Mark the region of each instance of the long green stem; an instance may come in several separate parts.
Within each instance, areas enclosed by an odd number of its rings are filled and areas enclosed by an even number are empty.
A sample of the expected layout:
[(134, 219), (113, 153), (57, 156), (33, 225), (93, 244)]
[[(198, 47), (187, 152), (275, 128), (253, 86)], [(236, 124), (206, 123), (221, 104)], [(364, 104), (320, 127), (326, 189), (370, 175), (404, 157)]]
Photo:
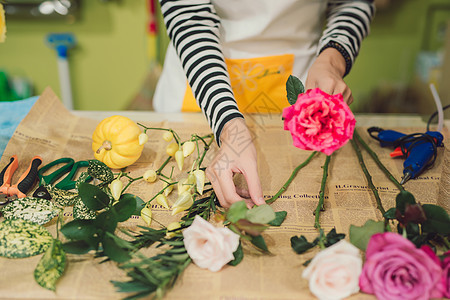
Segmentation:
[(199, 159), (198, 164), (198, 168), (200, 168), (206, 154), (209, 149), (210, 146), (214, 140), (213, 136), (211, 136), (211, 138), (208, 143), (204, 146), (204, 150), (201, 157)]
[(385, 174), (397, 187), (400, 191), (404, 191), (405, 190), (403, 187), (395, 178), (390, 172), (381, 162), (376, 154), (365, 142), (360, 136), (355, 128), (353, 136), (357, 139), (357, 140), (365, 149), (370, 155), (374, 160), (378, 166)]
[(377, 190), (374, 185), (372, 179), (372, 177), (369, 172), (366, 166), (360, 150), (357, 144), (354, 140), (355, 139), (351, 139), (350, 141), (355, 151), (359, 161), (360, 166), (366, 177), (368, 184), (369, 187), (372, 191), (375, 197), (378, 209), (384, 217), (385, 211), (382, 205), (380, 197)]
[(290, 184), (296, 176), (300, 169), (301, 169), (306, 166), (317, 152), (318, 151), (314, 151), (306, 160), (295, 168), (288, 179), (285, 183), (275, 195), (266, 201), (267, 204), (270, 204), (274, 202), (281, 194), (285, 192)]
[(323, 166), (323, 173), (320, 191), (319, 194), (319, 201), (315, 211), (315, 220), (314, 227), (318, 229), (320, 229), (321, 228), (319, 219), (320, 215), (320, 211), (323, 210), (324, 197), (325, 191), (325, 187), (328, 174), (328, 167), (331, 157), (331, 155), (327, 156), (325, 162)]

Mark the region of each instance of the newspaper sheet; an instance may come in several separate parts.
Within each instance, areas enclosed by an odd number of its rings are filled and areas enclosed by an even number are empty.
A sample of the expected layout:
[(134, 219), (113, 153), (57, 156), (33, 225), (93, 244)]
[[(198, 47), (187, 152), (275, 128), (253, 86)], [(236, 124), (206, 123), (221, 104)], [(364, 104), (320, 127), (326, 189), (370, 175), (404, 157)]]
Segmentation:
[[(272, 205), (275, 211), (288, 211), (287, 217), (282, 226), (269, 228), (263, 235), (272, 255), (261, 254), (248, 245), (244, 246), (244, 260), (236, 267), (227, 266), (219, 272), (213, 273), (191, 264), (165, 298), (172, 299), (314, 299), (308, 288), (308, 283), (301, 275), (304, 268), (303, 263), (314, 256), (315, 250), (299, 256), (290, 247), (290, 237), (304, 235), (311, 240), (316, 237), (317, 231), (314, 227), (314, 212), (318, 201), (325, 155), (320, 154), (315, 156), (307, 166), (300, 171), (285, 193)], [(91, 136), (99, 121), (76, 116), (67, 111), (53, 92), (48, 88), (43, 94), (17, 129), (1, 158), (0, 167), (5, 166), (13, 153), (19, 156), (19, 168), (15, 174), (21, 174), (27, 167), (33, 155), (41, 155), (45, 164), (62, 157), (71, 157), (77, 160), (94, 159), (91, 147)], [(69, 255), (67, 270), (57, 285), (56, 292), (45, 290), (34, 281), (33, 271), (41, 255), (23, 259), (0, 258), (0, 298), (79, 299), (119, 299), (128, 295), (116, 292), (110, 280), (127, 281), (126, 274), (110, 262), (100, 264), (90, 253), (83, 256)], [(348, 234), (350, 224), (361, 226), (369, 219), (380, 219), (381, 215), (376, 207), (375, 199), (369, 187), (350, 143), (334, 153), (331, 159), (325, 194), (325, 210), (321, 214), (321, 223), (326, 232), (335, 227), (337, 232)], [(294, 168), (305, 160), (311, 153), (293, 147), (289, 133), (283, 130), (281, 116), (265, 117), (248, 116), (247, 121), (254, 135), (254, 142), (258, 151), (258, 165), (265, 199), (271, 198), (285, 182)], [(438, 155), (433, 168), (428, 170), (415, 180), (411, 180), (404, 186), (422, 203), (436, 203), (442, 160), (442, 149), (438, 149)], [(164, 142), (159, 132), (152, 132), (139, 161), (127, 169), (133, 177), (141, 176), (146, 169), (159, 167), (166, 158)], [(397, 189), (381, 172), (366, 152), (362, 151), (367, 166), (386, 209), (394, 206)], [(172, 128), (185, 140), (193, 133), (201, 135), (211, 133), (207, 123), (152, 122), (148, 120), (136, 120), (148, 126)], [(381, 148), (378, 143), (367, 135), (365, 128), (357, 127), (358, 132), (376, 152), (381, 160), (398, 180), (402, 174), (402, 160), (389, 158), (390, 149)], [(141, 181), (132, 184), (129, 191), (147, 201), (162, 187), (162, 182), (151, 184)], [(154, 220), (152, 226), (158, 228), (158, 223), (166, 224), (179, 219), (179, 215), (173, 216), (165, 208), (152, 204)], [(139, 217), (135, 216), (119, 226), (137, 230), (137, 225), (146, 225)], [(400, 129), (404, 133), (423, 132), (425, 128), (409, 127)], [(218, 148), (214, 145), (205, 159), (205, 167), (210, 162)], [(349, 299), (375, 299), (371, 295), (357, 294)], [(44, 225), (55, 235), (56, 220)], [(72, 220), (72, 211), (70, 207), (64, 212), (65, 220)], [(169, 170), (175, 163), (170, 161)], [(444, 134), (448, 138), (448, 132), (446, 128)], [(175, 194), (168, 199), (174, 201)]]

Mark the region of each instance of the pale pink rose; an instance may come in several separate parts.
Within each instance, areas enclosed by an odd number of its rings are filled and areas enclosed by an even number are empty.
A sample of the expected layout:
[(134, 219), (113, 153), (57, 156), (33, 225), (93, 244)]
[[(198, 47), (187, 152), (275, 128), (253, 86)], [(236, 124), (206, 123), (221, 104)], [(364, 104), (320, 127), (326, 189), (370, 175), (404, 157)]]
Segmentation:
[(206, 268), (214, 272), (218, 271), (226, 264), (234, 259), (233, 253), (238, 249), (240, 236), (225, 227), (215, 227), (207, 221), (197, 215), (194, 219), (193, 223), (187, 228), (183, 232), (184, 241), (185, 247), (189, 255), (195, 264), (201, 268)]
[(406, 299), (415, 300), (437, 298), (442, 297), (442, 285), (441, 280), (443, 272), (439, 263), (435, 258), (430, 256), (428, 249), (419, 249), (410, 241), (399, 234), (388, 232), (386, 233), (374, 234), (369, 241), (366, 252), (366, 259), (360, 279), (360, 287), (363, 292), (373, 294), (380, 300), (402, 300)]
[(294, 146), (305, 150), (314, 150), (323, 152), (324, 154), (329, 155), (347, 143), (352, 137), (356, 121), (353, 114), (347, 104), (344, 102), (342, 94), (330, 95), (322, 91), (319, 88), (311, 89), (300, 95), (294, 105), (284, 108), (283, 112), (284, 124), (284, 129), (290, 131), (293, 139)]
[(302, 273), (302, 277), (309, 280), (309, 289), (319, 299), (324, 300), (343, 299), (359, 291), (358, 280), (362, 267), (362, 260), (359, 249), (354, 246), (345, 240), (342, 240), (337, 243), (321, 251), (315, 256), (307, 267)]

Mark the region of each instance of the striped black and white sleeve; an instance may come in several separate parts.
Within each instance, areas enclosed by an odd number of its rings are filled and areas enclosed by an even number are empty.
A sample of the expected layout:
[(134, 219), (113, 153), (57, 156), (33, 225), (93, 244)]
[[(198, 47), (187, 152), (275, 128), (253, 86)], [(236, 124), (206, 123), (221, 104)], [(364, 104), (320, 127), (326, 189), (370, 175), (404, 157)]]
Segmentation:
[(357, 56), (363, 39), (369, 34), (370, 26), (375, 10), (373, 0), (331, 0), (328, 2), (327, 17), (327, 24), (319, 45), (319, 51), (321, 52), (327, 48), (332, 47), (338, 50), (343, 56), (346, 62), (346, 71), (344, 76), (348, 74)]
[(237, 117), (244, 118), (239, 111), (232, 90), (220, 42), (219, 31), (220, 21), (210, 0), (160, 0), (161, 9), (169, 37), (175, 48), (180, 59), (189, 83), (200, 107), (205, 115), (214, 134), (217, 142), (220, 146), (220, 135), (224, 125), (230, 120)]

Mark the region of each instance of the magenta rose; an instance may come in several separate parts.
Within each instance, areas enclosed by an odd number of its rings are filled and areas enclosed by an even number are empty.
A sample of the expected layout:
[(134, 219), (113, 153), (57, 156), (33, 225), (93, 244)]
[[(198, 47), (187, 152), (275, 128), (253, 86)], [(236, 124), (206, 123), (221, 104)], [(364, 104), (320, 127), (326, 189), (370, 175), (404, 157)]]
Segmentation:
[(444, 256), (443, 265), (443, 271), (442, 282), (444, 293), (443, 297), (450, 298), (450, 251), (447, 251)]
[(414, 244), (399, 234), (387, 232), (382, 234), (374, 234), (369, 241), (366, 252), (366, 260), (359, 281), (360, 290), (366, 293), (373, 294), (379, 299), (394, 300), (406, 299), (415, 300), (437, 298), (442, 297), (442, 285), (441, 280), (443, 271), (436, 257), (432, 257), (428, 249), (417, 249)]
[(329, 155), (347, 143), (348, 140), (352, 138), (356, 121), (353, 114), (348, 106), (343, 99), (342, 94), (330, 95), (322, 91), (319, 88), (311, 89), (300, 95), (294, 105), (287, 107), (283, 110), (284, 125), (284, 129), (290, 131), (293, 139), (294, 146), (305, 150), (317, 150)]

